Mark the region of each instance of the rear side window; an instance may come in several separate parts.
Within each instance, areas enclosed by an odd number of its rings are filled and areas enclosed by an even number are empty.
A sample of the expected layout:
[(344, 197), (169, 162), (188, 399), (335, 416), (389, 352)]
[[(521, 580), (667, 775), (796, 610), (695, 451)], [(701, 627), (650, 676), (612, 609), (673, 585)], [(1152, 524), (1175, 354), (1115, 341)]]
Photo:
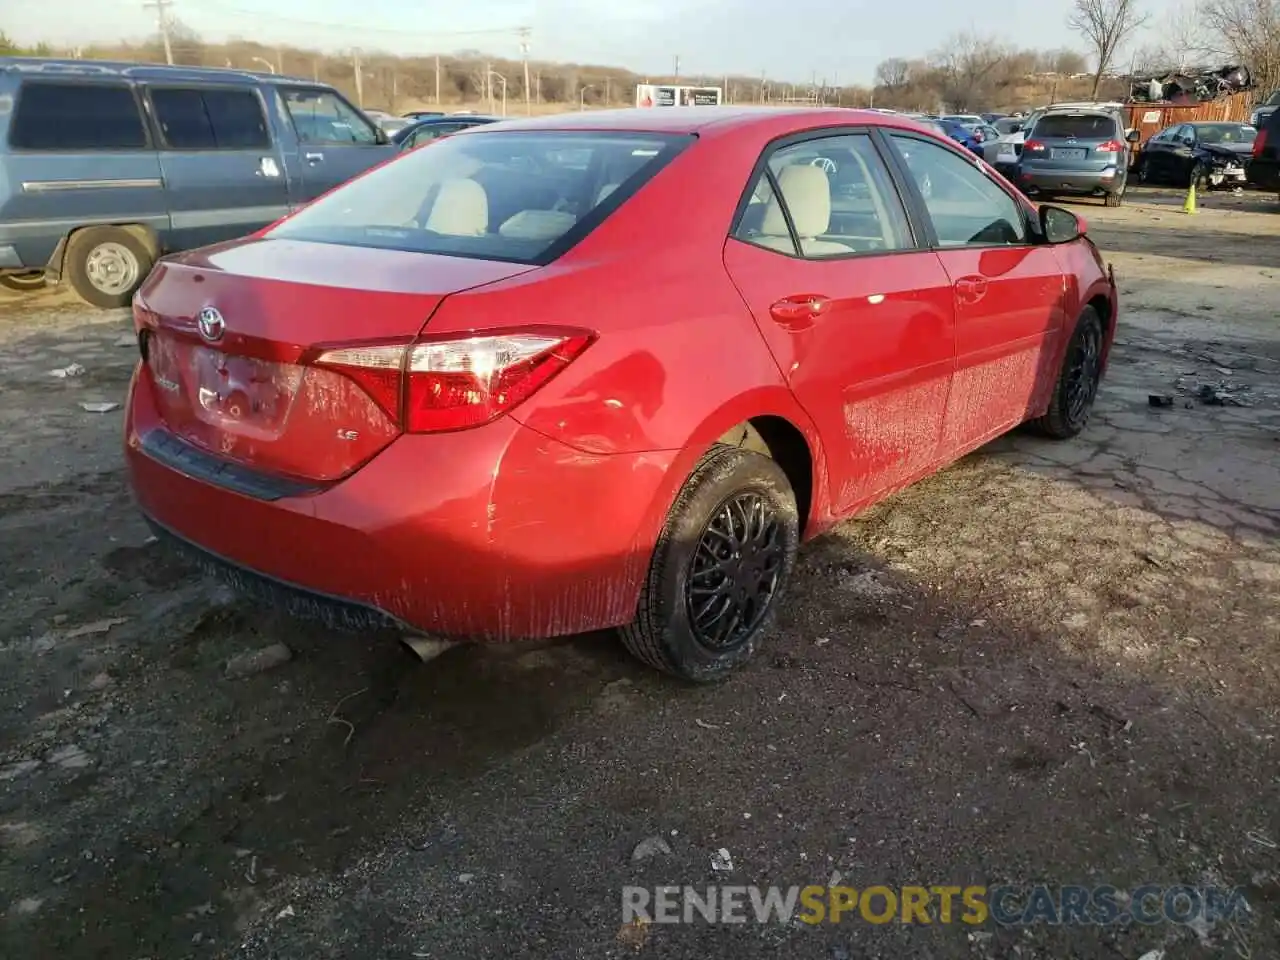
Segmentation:
[(1034, 131), (1035, 138), (1070, 138), (1090, 140), (1103, 140), (1115, 138), (1117, 134), (1117, 125), (1112, 117), (1085, 115), (1046, 115), (1037, 122)]
[(148, 143), (145, 127), (132, 88), (123, 84), (49, 82), (28, 80), (21, 85), (10, 130), (10, 145), (17, 149), (54, 151), (145, 149)]
[[(627, 194), (649, 179), (693, 138), (646, 133), (505, 132), (494, 130), (445, 138), (427, 149), (412, 151), (308, 205), (271, 231), (269, 237), (528, 263), (547, 262), (588, 233)], [(588, 160), (584, 168), (569, 161), (581, 161), (585, 150)]]
[(252, 91), (231, 89), (166, 88), (153, 87), (148, 91), (165, 146), (176, 150), (249, 149), (269, 147), (270, 138), (260, 102)]

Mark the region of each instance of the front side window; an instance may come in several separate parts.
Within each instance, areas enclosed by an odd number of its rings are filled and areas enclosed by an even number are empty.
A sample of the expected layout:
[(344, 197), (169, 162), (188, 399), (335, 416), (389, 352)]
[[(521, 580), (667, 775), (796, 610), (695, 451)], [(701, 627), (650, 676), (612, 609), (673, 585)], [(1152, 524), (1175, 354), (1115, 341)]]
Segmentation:
[(374, 144), (378, 141), (376, 129), (357, 111), (348, 105), (335, 92), (312, 89), (282, 89), (280, 91), (300, 139), (304, 143)]
[(48, 82), (28, 79), (21, 86), (10, 130), (10, 144), (17, 149), (49, 151), (145, 149), (148, 144), (145, 126), (132, 88), (122, 84)]
[(1026, 220), (1020, 205), (993, 181), (973, 162), (944, 147), (913, 137), (895, 134), (890, 139), (902, 157), (920, 192), (940, 246), (1021, 244), (1027, 242)]
[(841, 257), (856, 253), (895, 251), (914, 246), (904, 211), (885, 167), (867, 134), (857, 134), (808, 140), (777, 150), (770, 158), (767, 166), (778, 188), (777, 194), (762, 171), (734, 233), (738, 239), (789, 254), (811, 258)]
[[(479, 132), (445, 139), (426, 150), (413, 150), (309, 205), (268, 233), (269, 237), (538, 264), (585, 235), (600, 218), (593, 216), (616, 190), (622, 197), (652, 176), (693, 138), (645, 133)], [(578, 157), (586, 150), (591, 157), (585, 169), (559, 162), (566, 156)]]

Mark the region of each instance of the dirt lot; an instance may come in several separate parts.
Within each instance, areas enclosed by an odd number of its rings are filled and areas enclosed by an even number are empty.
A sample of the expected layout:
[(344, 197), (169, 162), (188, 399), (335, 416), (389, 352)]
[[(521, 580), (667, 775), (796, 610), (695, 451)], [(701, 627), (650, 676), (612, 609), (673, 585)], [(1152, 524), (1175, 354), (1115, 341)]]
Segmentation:
[[(504, 649), (459, 648), (423, 666), (392, 638), (337, 636), (244, 605), (153, 547), (128, 498), (118, 453), (121, 412), (89, 413), (81, 402), (121, 401), (133, 359), (125, 314), (95, 314), (58, 293), (0, 302), (0, 418), (6, 437), (0, 480), (0, 887), (4, 957), (606, 957), (736, 957), (1089, 958), (1280, 957), (1280, 319), (1280, 210), (1274, 200), (1210, 198), (1197, 217), (1182, 216), (1175, 195), (1146, 191), (1120, 210), (1080, 205), (1122, 281), (1123, 327), (1094, 422), (1078, 441), (1057, 445), (1019, 434), (1004, 439), (804, 550), (797, 584), (767, 655), (727, 685), (683, 688), (632, 664), (609, 635)], [(1244, 887), (1252, 914), (1231, 924), (1073, 929), (882, 925), (620, 928), (621, 886), (714, 882), (709, 859), (721, 846), (733, 854), (733, 883), (824, 884), (835, 869), (850, 883), (1224, 884)], [(290, 661), (232, 679), (226, 661), (283, 642)], [(671, 853), (632, 863), (636, 843), (661, 834)], [(1172, 408), (1149, 408), (1150, 393), (1175, 395)], [(1195, 396), (1226, 383), (1224, 405)], [(74, 362), (86, 371), (63, 379), (50, 373)]]

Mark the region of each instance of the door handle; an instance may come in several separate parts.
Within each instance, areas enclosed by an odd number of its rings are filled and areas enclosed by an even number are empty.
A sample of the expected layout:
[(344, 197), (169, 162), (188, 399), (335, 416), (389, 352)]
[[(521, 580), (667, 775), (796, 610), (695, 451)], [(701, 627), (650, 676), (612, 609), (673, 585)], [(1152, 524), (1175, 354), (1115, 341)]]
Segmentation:
[(323, 153), (315, 152), (309, 152), (304, 154), (304, 158), (306, 162), (312, 165), (320, 163), (324, 158)]
[(974, 302), (985, 296), (988, 288), (988, 283), (986, 279), (979, 277), (965, 277), (957, 280), (954, 285), (958, 297), (965, 302)]
[(811, 294), (801, 294), (783, 298), (770, 306), (770, 314), (773, 319), (784, 326), (795, 329), (803, 329), (809, 327), (813, 321), (828, 310), (831, 302), (829, 298), (823, 295)]

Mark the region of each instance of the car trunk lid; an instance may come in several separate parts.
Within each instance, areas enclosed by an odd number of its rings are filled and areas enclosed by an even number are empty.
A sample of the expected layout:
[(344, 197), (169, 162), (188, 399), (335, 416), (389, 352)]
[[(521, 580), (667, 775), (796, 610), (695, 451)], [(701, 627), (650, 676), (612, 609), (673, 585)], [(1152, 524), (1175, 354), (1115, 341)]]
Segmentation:
[(252, 239), (197, 251), (160, 263), (135, 302), (135, 317), (156, 405), (166, 428), (184, 441), (224, 459), (273, 475), (323, 482), (339, 479), (369, 460), (401, 432), (395, 400), (376, 396), (342, 373), (310, 363), (328, 346), (412, 341), (447, 295), (535, 269), (528, 265), (299, 241)]

